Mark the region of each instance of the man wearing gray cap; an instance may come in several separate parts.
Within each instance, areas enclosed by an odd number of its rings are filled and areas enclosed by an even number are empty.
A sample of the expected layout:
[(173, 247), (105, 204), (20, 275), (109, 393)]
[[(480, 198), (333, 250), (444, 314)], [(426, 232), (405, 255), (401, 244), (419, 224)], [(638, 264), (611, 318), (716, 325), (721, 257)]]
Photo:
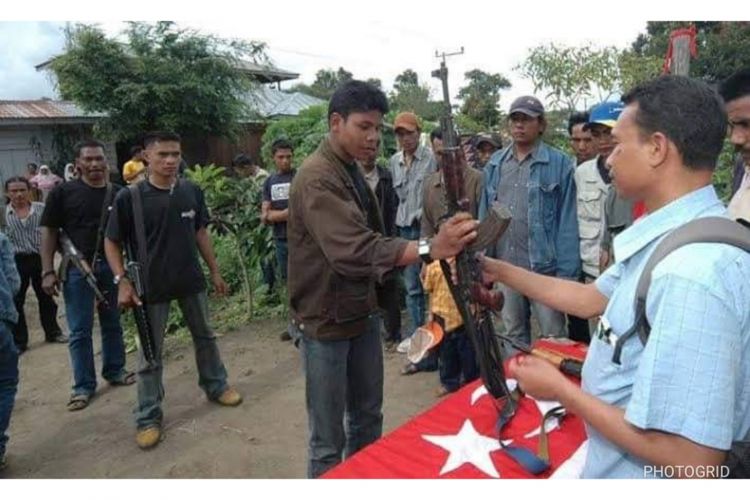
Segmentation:
[(479, 133), (474, 138), (474, 143), (477, 153), (477, 160), (475, 166), (477, 169), (482, 170), (489, 160), (490, 157), (498, 150), (502, 148), (502, 141), (499, 135), (494, 133)]
[[(521, 96), (512, 103), (509, 113), (510, 132), (513, 140), (508, 147), (493, 154), (484, 169), (484, 185), (479, 212), (480, 219), (485, 218), (489, 206), (496, 201), (508, 207), (513, 218), (505, 234), (491, 251), (496, 257), (537, 273), (576, 280), (581, 269), (574, 175), (575, 162), (573, 158), (543, 142), (542, 137), (547, 124), (542, 103), (534, 96)], [(502, 312), (503, 322), (509, 336), (527, 343), (531, 342), (530, 321), (531, 310), (540, 326), (542, 337), (566, 337), (565, 315), (542, 304), (531, 300), (508, 287), (504, 286), (505, 304)]]

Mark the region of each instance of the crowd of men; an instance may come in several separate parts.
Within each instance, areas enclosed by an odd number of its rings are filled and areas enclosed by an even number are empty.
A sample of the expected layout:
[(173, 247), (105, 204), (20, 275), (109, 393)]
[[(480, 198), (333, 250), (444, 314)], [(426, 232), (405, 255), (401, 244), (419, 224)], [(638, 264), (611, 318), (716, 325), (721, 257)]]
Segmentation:
[[(616, 102), (604, 102), (570, 116), (568, 129), (573, 157), (545, 142), (547, 123), (544, 105), (534, 96), (519, 97), (508, 108), (509, 145), (503, 147), (499, 134), (481, 134), (466, 142), (464, 185), (470, 212), (446, 215), (441, 132), (435, 129), (425, 142), (422, 120), (412, 112), (399, 113), (392, 124), (400, 149), (385, 166), (377, 164), (388, 101), (380, 89), (356, 80), (343, 83), (329, 100), (329, 134), (297, 170), (292, 168), (294, 145), (282, 138), (271, 145), (275, 171), (270, 175), (245, 154), (236, 157), (230, 174), (263, 179), (261, 220), (272, 227), (276, 259), (263, 265), (268, 284), (276, 275), (288, 284), (290, 319), (281, 339), (294, 341), (302, 357), (309, 424), (308, 477), (318, 477), (382, 435), (383, 349), (406, 353), (423, 324), (446, 332), (442, 344), (403, 365), (402, 375), (439, 369), (439, 395), (447, 394), (478, 377), (476, 346), (468, 338), (437, 260), (450, 261), (477, 237), (477, 227), (495, 201), (504, 204), (513, 216), (505, 233), (480, 259), (487, 283), (503, 292), (502, 326), (505, 334), (524, 344), (532, 344), (532, 315), (541, 337), (568, 338), (590, 344), (580, 388), (544, 360), (522, 355), (511, 360), (510, 373), (530, 396), (558, 401), (585, 420), (590, 442), (583, 477), (643, 477), (644, 465), (721, 465), (733, 444), (748, 438), (750, 417), (750, 254), (737, 247), (713, 243), (690, 244), (666, 256), (655, 269), (645, 307), (650, 341), (625, 336), (636, 321), (632, 296), (647, 259), (664, 236), (691, 220), (713, 215), (750, 220), (750, 70), (735, 74), (716, 89), (690, 78), (666, 76), (637, 86)], [(91, 139), (75, 145), (76, 178), (52, 188), (44, 205), (29, 200), (30, 183), (18, 177), (7, 182), (6, 234), (0, 234), (0, 456), (4, 457), (7, 429), (18, 379), (18, 351), (25, 347), (24, 297), (29, 281), (34, 285), (47, 341), (68, 343), (74, 382), (68, 410), (83, 410), (93, 401), (97, 383), (91, 344), (95, 311), (101, 320), (103, 376), (111, 385), (137, 384), (136, 443), (145, 450), (157, 445), (163, 436), (162, 342), (171, 300), (177, 300), (193, 337), (200, 384), (208, 399), (226, 407), (240, 405), (243, 397), (231, 387), (207, 315), (206, 282), (197, 256), (204, 258), (214, 290), (226, 293), (207, 229), (209, 217), (201, 189), (180, 177), (180, 137), (170, 132), (148, 133), (126, 168), (126, 189), (108, 182), (104, 145)], [(153, 360), (140, 351), (136, 373), (127, 371), (119, 312), (120, 307), (145, 307), (156, 342)], [(729, 212), (712, 187), (712, 176), (727, 133), (739, 155)], [(61, 235), (67, 237), (91, 266), (99, 291), (88, 282), (86, 270), (73, 265), (56, 271), (53, 266)], [(140, 260), (146, 293), (138, 293), (122, 255)], [(54, 296), (62, 289), (70, 339), (57, 326)], [(410, 325), (401, 322), (401, 281)]]

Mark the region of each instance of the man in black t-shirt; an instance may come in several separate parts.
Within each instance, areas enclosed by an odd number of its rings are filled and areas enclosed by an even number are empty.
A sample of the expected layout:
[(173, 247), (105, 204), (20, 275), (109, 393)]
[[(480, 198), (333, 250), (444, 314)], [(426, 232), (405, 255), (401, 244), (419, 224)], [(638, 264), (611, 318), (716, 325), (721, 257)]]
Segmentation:
[(105, 252), (118, 284), (118, 302), (120, 306), (129, 307), (142, 304), (124, 270), (122, 251), (124, 245), (136, 242), (131, 189), (137, 189), (140, 195), (146, 246), (146, 262), (140, 262), (145, 278), (145, 302), (155, 344), (155, 363), (147, 363), (141, 350), (138, 368), (138, 406), (136, 412), (136, 442), (143, 450), (157, 445), (161, 439), (163, 415), (161, 405), (164, 393), (162, 382), (162, 347), (171, 301), (177, 300), (193, 339), (200, 384), (208, 399), (224, 406), (238, 406), (242, 401), (240, 394), (227, 385), (227, 374), (219, 353), (215, 336), (208, 323), (206, 284), (198, 258), (199, 252), (209, 268), (212, 283), (218, 294), (226, 294), (227, 286), (221, 276), (206, 227), (209, 218), (202, 190), (189, 181), (177, 177), (181, 154), (179, 135), (168, 132), (154, 132), (144, 138), (145, 156), (149, 165), (149, 176), (147, 180), (119, 193), (106, 231)]
[(289, 193), (294, 174), (292, 167), (293, 147), (286, 139), (278, 139), (272, 145), (272, 153), (277, 172), (266, 179), (263, 189), (262, 213), (261, 218), (264, 223), (272, 226), (278, 265), (281, 279), (287, 281), (287, 259), (288, 255), (287, 242), (287, 226)]
[(42, 227), (42, 287), (49, 295), (58, 295), (59, 284), (53, 262), (60, 230), (64, 231), (92, 268), (100, 289), (108, 300), (95, 307), (95, 293), (81, 272), (72, 264), (62, 271), (61, 279), (68, 326), (70, 331), (69, 348), (74, 382), (68, 408), (71, 412), (87, 407), (97, 385), (94, 360), (92, 334), (94, 310), (98, 309), (102, 340), (102, 376), (112, 385), (129, 385), (135, 382), (134, 374), (125, 370), (125, 351), (116, 298), (112, 272), (106, 261), (102, 250), (103, 212), (109, 210), (118, 186), (112, 184), (108, 187), (108, 169), (103, 143), (91, 140), (79, 143), (74, 147), (76, 167), (81, 173), (81, 178), (58, 185), (49, 193), (40, 223)]
[[(287, 282), (287, 267), (288, 257), (287, 234), (288, 204), (290, 188), (294, 175), (292, 168), (293, 146), (285, 139), (278, 139), (272, 143), (272, 154), (277, 172), (266, 179), (263, 189), (263, 197), (261, 217), (262, 222), (272, 226), (276, 253), (277, 266), (281, 280)], [(287, 330), (280, 335), (283, 341), (291, 340), (293, 336)]]

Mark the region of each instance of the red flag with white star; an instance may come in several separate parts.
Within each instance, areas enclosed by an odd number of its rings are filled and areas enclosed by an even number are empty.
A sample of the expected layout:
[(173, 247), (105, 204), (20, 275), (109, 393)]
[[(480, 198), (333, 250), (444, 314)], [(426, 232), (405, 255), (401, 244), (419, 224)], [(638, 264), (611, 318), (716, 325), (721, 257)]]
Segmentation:
[[(549, 441), (550, 469), (539, 476), (533, 476), (502, 450), (496, 429), (498, 415), (495, 405), (480, 380), (466, 386), (353, 456), (323, 476), (327, 478), (519, 478), (578, 477), (585, 457), (586, 435), (582, 420), (570, 413), (560, 420), (550, 419), (545, 426)], [(514, 417), (504, 428), (500, 437), (505, 445), (524, 447), (537, 454), (542, 414), (559, 404), (555, 402), (540, 401), (524, 396)], [(585, 349), (578, 345), (564, 345), (540, 340), (537, 346), (579, 358), (584, 357)], [(509, 380), (509, 386), (516, 381)]]

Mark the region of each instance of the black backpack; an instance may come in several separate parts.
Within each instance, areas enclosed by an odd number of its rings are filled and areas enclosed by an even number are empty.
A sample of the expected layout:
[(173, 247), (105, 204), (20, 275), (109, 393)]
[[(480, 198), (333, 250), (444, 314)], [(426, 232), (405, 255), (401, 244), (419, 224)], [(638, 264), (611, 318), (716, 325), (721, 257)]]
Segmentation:
[[(750, 225), (747, 221), (740, 219), (736, 221), (723, 217), (707, 217), (696, 219), (677, 228), (661, 241), (647, 261), (637, 284), (635, 300), (635, 324), (616, 341), (613, 357), (613, 362), (620, 364), (621, 353), (624, 343), (636, 333), (644, 345), (647, 343), (651, 329), (646, 316), (646, 299), (651, 280), (652, 271), (660, 261), (676, 249), (691, 243), (719, 243), (728, 244), (750, 252)], [(743, 440), (734, 442), (723, 465), (728, 467), (729, 478), (750, 478), (750, 433)]]

